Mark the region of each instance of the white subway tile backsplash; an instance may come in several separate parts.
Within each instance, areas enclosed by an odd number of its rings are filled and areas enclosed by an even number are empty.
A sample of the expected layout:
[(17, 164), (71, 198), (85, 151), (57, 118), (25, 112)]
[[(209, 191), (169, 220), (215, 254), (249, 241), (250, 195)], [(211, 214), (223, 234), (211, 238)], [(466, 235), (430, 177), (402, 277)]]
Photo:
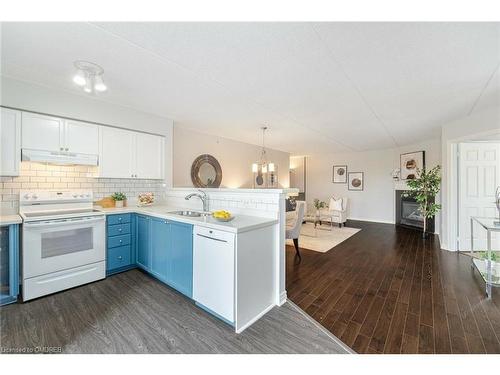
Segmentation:
[(19, 208), (19, 190), (40, 189), (92, 189), (95, 199), (98, 200), (115, 192), (120, 191), (125, 193), (130, 201), (135, 201), (138, 194), (145, 192), (153, 192), (160, 200), (163, 196), (164, 188), (161, 181), (151, 180), (121, 179), (112, 179), (96, 178), (98, 169), (90, 166), (62, 166), (31, 162), (21, 162), (19, 177), (0, 177), (0, 209), (10, 210)]

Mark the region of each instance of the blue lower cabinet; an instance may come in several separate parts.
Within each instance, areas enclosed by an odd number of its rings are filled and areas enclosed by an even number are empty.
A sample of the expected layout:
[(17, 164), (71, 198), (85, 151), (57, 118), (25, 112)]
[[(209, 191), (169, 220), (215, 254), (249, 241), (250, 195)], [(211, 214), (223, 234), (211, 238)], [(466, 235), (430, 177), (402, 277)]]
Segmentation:
[(193, 226), (189, 224), (174, 222), (170, 222), (170, 236), (169, 247), (167, 255), (168, 257), (167, 282), (174, 288), (185, 295), (191, 298), (192, 294), (193, 266), (193, 239), (192, 235), (193, 231)]
[(170, 233), (170, 225), (168, 221), (164, 219), (153, 218), (151, 221), (151, 251), (152, 255), (151, 260), (151, 273), (162, 281), (164, 282), (168, 282), (168, 258)]
[(111, 274), (138, 266), (158, 279), (172, 287), (192, 299), (193, 259), (193, 241), (192, 237), (193, 229), (192, 225), (149, 216), (140, 214), (123, 214), (121, 215), (109, 215), (107, 226), (107, 273)]
[(109, 248), (107, 254), (107, 271), (114, 271), (114, 270), (129, 266), (132, 264), (132, 253), (130, 244), (128, 245), (119, 247)]
[(116, 215), (109, 215), (107, 218), (107, 242), (106, 246), (107, 252), (106, 261), (106, 271), (108, 275), (126, 270), (135, 267), (134, 236), (133, 214), (126, 214), (124, 215), (118, 214)]
[(19, 294), (19, 225), (16, 224), (9, 225), (0, 227), (0, 305), (16, 302)]
[(136, 218), (136, 242), (137, 254), (136, 263), (142, 268), (147, 271), (151, 271), (151, 260), (152, 256), (151, 239), (152, 234), (151, 231), (151, 218), (147, 216), (143, 215), (137, 215)]

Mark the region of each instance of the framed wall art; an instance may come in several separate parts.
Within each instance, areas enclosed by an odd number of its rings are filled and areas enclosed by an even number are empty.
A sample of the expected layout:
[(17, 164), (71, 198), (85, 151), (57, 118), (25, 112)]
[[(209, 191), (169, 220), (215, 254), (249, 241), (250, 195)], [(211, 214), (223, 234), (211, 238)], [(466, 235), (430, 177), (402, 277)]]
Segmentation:
[(364, 189), (364, 173), (362, 172), (349, 172), (348, 175), (348, 190), (357, 191), (363, 191)]
[(425, 169), (425, 151), (420, 151), (416, 152), (406, 153), (400, 155), (400, 180), (407, 180), (414, 179), (418, 178), (418, 171)]
[(333, 169), (333, 180), (332, 178), (333, 183), (347, 183), (347, 166), (345, 165), (341, 165), (335, 166), (334, 164)]

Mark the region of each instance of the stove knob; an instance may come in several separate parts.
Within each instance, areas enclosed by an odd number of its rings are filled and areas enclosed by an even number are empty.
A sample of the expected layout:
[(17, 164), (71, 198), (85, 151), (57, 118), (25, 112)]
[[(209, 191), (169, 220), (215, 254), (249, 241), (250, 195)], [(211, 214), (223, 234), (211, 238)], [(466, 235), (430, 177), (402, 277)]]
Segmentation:
[(30, 195), (29, 194), (25, 194), (24, 197), (24, 199), (28, 200), (29, 198), (30, 200)]
[(35, 193), (32, 197), (32, 199), (37, 199), (38, 197)]
[(73, 196), (72, 194), (73, 198), (77, 198), (78, 196), (78, 194), (73, 194)]
[(84, 195), (82, 194), (79, 196), (82, 198), (84, 198)]

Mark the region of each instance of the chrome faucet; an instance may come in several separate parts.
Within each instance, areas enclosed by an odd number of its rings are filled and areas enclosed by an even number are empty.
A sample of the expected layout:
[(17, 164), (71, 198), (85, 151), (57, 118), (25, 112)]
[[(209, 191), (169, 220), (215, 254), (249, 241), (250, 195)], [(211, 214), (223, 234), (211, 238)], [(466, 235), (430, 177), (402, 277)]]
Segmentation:
[(200, 190), (197, 190), (202, 194), (196, 193), (192, 193), (186, 196), (184, 200), (188, 200), (193, 197), (197, 197), (198, 198), (202, 201), (203, 205), (203, 210), (204, 212), (208, 212), (209, 210), (209, 200), (207, 195), (204, 191)]

